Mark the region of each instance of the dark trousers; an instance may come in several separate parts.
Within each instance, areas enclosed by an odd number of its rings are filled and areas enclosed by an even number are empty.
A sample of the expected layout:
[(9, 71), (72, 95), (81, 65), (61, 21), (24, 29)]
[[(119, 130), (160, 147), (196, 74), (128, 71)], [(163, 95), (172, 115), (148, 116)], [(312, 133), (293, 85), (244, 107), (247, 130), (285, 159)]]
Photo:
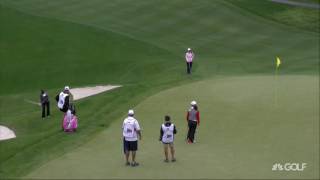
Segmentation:
[(189, 120), (188, 122), (188, 126), (189, 128), (187, 137), (189, 141), (190, 140), (193, 144), (194, 141), (194, 138), (197, 126), (197, 122), (195, 121)]
[(65, 105), (62, 109), (58, 109), (61, 111), (65, 113), (68, 111), (68, 107), (66, 106)]
[[(46, 115), (49, 116), (50, 116), (50, 103), (48, 102), (44, 103), (41, 104), (42, 108), (42, 115), (43, 119)], [(47, 110), (47, 113), (44, 112)]]
[(138, 141), (126, 141), (124, 137), (123, 138), (123, 147), (124, 153), (128, 152), (129, 151), (137, 151), (138, 149)]
[(190, 74), (191, 72), (192, 66), (192, 62), (186, 62), (187, 66), (187, 73)]

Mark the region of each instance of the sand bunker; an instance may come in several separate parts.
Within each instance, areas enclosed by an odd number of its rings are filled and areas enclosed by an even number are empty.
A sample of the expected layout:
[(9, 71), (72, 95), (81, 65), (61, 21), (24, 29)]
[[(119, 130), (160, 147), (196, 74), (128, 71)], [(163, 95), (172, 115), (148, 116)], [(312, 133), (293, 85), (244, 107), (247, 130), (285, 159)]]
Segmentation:
[(4, 126), (1, 126), (0, 124), (0, 141), (10, 139), (17, 137), (16, 136), (14, 132), (8, 128)]
[(100, 86), (90, 87), (76, 88), (70, 89), (70, 93), (71, 92), (73, 96), (73, 100), (78, 100), (87, 97), (91, 96), (107, 91), (117, 88), (122, 87), (119, 85), (108, 85), (104, 86)]

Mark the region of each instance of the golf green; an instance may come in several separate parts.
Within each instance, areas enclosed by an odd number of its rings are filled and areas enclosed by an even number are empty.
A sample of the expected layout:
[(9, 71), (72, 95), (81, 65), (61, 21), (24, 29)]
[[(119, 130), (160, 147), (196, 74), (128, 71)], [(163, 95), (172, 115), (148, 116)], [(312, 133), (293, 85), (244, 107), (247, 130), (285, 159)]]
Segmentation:
[[(288, 179), (301, 178), (319, 178), (319, 165), (317, 161), (319, 154), (318, 134), (319, 130), (319, 80), (318, 76), (290, 75), (276, 77), (268, 76), (219, 77), (173, 88), (159, 93), (150, 97), (135, 107), (136, 117), (139, 121), (142, 128), (143, 137), (139, 144), (137, 160), (142, 164), (138, 167), (125, 167), (122, 149), (122, 135), (121, 131), (122, 119), (116, 119), (110, 127), (93, 137), (91, 141), (76, 149), (62, 156), (43, 165), (29, 174), (26, 178), (83, 178), (87, 179), (100, 178), (161, 178), (165, 179), (180, 178), (265, 178), (284, 178)], [(169, 114), (178, 129), (175, 141), (177, 163), (163, 163), (162, 144), (158, 141), (160, 125), (163, 121), (163, 116)], [(201, 123), (196, 136), (196, 144), (185, 144), (186, 127), (185, 114), (191, 100), (197, 100), (201, 116)], [(307, 163), (307, 168), (303, 171), (272, 171), (273, 164), (278, 163)], [(68, 136), (76, 136), (75, 133)]]

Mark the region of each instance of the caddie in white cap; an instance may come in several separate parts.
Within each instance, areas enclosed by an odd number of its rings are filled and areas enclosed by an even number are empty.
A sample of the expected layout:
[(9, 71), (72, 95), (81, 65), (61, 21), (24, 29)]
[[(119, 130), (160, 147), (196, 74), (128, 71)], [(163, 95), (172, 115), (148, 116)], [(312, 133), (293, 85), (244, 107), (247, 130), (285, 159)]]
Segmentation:
[(133, 116), (134, 114), (134, 110), (130, 109), (128, 112), (128, 116), (129, 115)]
[(56, 97), (56, 100), (58, 104), (57, 105), (60, 110), (65, 113), (69, 109), (69, 105), (71, 102), (69, 101), (71, 101), (70, 97), (71, 93), (70, 92), (70, 88), (69, 86), (65, 86), (63, 91), (59, 93)]
[[(126, 165), (128, 166), (130, 165), (133, 167), (137, 166), (140, 164), (135, 161), (136, 153), (137, 149), (138, 151), (138, 137), (139, 135), (139, 140), (141, 140), (141, 134), (140, 127), (138, 122), (139, 121), (134, 118), (134, 110), (130, 109), (128, 112), (128, 117), (124, 119), (122, 127), (123, 135), (123, 144), (126, 161)], [(130, 153), (131, 152), (132, 161), (130, 163), (129, 159)]]
[(188, 48), (186, 54), (185, 53), (185, 58), (187, 66), (187, 74), (191, 74), (192, 64), (193, 64), (194, 54), (191, 48)]

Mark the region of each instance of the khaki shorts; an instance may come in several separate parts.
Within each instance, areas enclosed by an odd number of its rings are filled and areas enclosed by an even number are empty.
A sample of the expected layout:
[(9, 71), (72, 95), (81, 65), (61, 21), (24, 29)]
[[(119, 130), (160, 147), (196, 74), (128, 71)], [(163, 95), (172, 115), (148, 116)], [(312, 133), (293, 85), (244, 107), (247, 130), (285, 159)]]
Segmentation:
[(164, 147), (173, 147), (174, 145), (174, 143), (173, 142), (169, 143), (165, 143), (163, 142)]

